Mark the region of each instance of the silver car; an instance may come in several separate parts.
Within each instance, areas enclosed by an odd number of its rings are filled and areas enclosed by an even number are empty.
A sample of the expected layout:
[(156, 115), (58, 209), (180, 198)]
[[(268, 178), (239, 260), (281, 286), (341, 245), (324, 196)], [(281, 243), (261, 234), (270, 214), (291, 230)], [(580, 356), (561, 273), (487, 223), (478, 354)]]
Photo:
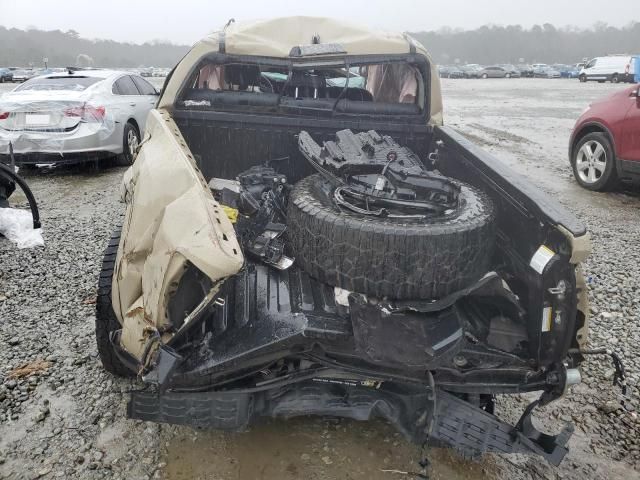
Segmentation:
[(12, 147), (17, 164), (74, 163), (116, 156), (118, 165), (130, 165), (144, 130), (147, 116), (156, 103), (158, 93), (155, 87), (138, 75), (125, 72), (102, 70), (71, 70), (66, 73), (57, 73), (36, 77), (25, 82), (0, 98), (0, 160), (6, 161)]
[(481, 78), (485, 79), (490, 78), (511, 78), (512, 74), (504, 68), (500, 66), (487, 66), (482, 69), (479, 73)]

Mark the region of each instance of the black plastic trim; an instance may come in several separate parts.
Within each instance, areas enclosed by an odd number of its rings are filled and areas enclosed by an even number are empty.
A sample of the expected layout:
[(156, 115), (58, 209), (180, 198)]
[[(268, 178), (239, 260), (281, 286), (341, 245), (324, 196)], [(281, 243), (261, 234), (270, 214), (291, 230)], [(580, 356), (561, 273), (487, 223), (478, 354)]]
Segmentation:
[(640, 161), (627, 160), (619, 158), (617, 158), (617, 163), (618, 171), (625, 174), (633, 176), (640, 176)]
[(386, 419), (409, 440), (415, 443), (452, 447), (465, 457), (474, 458), (488, 452), (504, 454), (517, 453), (541, 456), (554, 465), (559, 465), (568, 451), (567, 444), (574, 427), (568, 423), (558, 435), (552, 436), (538, 431), (530, 421), (531, 408), (527, 409), (518, 425), (514, 427), (468, 402), (442, 390), (434, 390), (407, 385), (373, 382), (374, 388), (362, 386), (372, 382), (360, 379), (333, 379), (320, 377), (294, 385), (256, 392), (239, 390), (188, 393), (140, 391), (133, 392), (127, 408), (127, 416), (133, 419), (232, 431), (244, 431), (260, 417), (287, 418), (310, 415), (328, 415), (363, 420), (379, 417)]

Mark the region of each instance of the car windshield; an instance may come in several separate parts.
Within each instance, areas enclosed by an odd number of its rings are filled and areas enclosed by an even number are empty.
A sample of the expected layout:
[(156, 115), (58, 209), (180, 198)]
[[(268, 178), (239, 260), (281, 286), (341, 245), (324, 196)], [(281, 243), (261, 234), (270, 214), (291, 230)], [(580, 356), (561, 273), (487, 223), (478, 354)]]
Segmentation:
[(81, 76), (67, 76), (63, 77), (41, 77), (32, 79), (19, 86), (15, 91), (82, 91), (91, 86), (103, 80), (102, 78)]

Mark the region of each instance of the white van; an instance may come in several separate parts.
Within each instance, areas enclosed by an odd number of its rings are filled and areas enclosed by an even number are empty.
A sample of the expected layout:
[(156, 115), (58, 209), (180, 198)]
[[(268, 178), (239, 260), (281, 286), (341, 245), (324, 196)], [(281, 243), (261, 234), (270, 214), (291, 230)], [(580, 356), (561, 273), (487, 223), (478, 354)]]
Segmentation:
[(589, 61), (581, 70), (578, 77), (581, 82), (593, 80), (602, 83), (606, 81), (611, 81), (612, 83), (627, 82), (633, 82), (634, 75), (633, 66), (633, 57), (628, 55), (613, 55), (604, 57), (596, 57)]

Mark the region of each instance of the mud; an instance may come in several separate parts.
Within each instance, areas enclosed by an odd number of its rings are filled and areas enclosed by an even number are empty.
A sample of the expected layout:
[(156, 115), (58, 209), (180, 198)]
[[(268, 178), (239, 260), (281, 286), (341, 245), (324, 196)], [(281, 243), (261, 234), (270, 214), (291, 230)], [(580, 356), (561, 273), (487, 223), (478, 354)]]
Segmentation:
[[(31, 415), (42, 398), (52, 398), (50, 409), (71, 428), (80, 428), (89, 421), (78, 414), (87, 402), (109, 397), (113, 408), (110, 420), (100, 420), (81, 434), (92, 447), (107, 455), (88, 471), (89, 462), (66, 469), (66, 478), (140, 478), (240, 480), (248, 479), (412, 479), (426, 453), (431, 463), (431, 479), (594, 478), (638, 478), (638, 452), (626, 439), (625, 422), (636, 422), (635, 418), (618, 416), (609, 421), (579, 402), (596, 391), (602, 401), (615, 397), (600, 369), (586, 370), (593, 382), (543, 411), (538, 418), (551, 433), (559, 430), (564, 420), (578, 421), (578, 430), (571, 442), (571, 452), (560, 468), (554, 469), (538, 458), (486, 456), (478, 462), (467, 461), (448, 450), (431, 449), (427, 452), (408, 443), (383, 421), (361, 422), (319, 418), (302, 418), (289, 421), (266, 421), (243, 433), (232, 434), (169, 426), (151, 427), (124, 418), (124, 393), (130, 382), (112, 379), (98, 368), (94, 344), (89, 341), (81, 343), (91, 360), (82, 375), (91, 375), (91, 383), (80, 377), (70, 391), (54, 393), (43, 384), (35, 390), (34, 404), (24, 403), (26, 414), (0, 425), (0, 456), (7, 460), (0, 463), (0, 478), (18, 478), (17, 469), (33, 473), (26, 478), (53, 478), (57, 463), (50, 464), (26, 451), (35, 447), (38, 438), (47, 438), (49, 455), (60, 459), (59, 464), (66, 468), (65, 446), (57, 446), (55, 437), (49, 438), (46, 423), (33, 423)], [(606, 222), (612, 211), (626, 219), (637, 220), (638, 200), (635, 189), (609, 194), (595, 194), (581, 189), (573, 180), (567, 157), (567, 143), (574, 121), (590, 101), (624, 87), (607, 84), (583, 84), (568, 80), (516, 79), (510, 80), (443, 80), (445, 121), (502, 160), (591, 223)], [(118, 222), (119, 214), (102, 215), (101, 208), (117, 211), (123, 207), (116, 200), (123, 169), (108, 168), (97, 171), (85, 167), (50, 171), (26, 172), (26, 176), (44, 209), (45, 225), (63, 217), (76, 217), (88, 222), (108, 221), (90, 240), (99, 244), (86, 259), (91, 265), (84, 274), (88, 283), (95, 283), (99, 254), (107, 240), (106, 233)], [(516, 398), (499, 401), (500, 415), (514, 422), (529, 399)], [(50, 348), (69, 349), (69, 341), (60, 336)], [(90, 337), (92, 326), (83, 323), (81, 329)], [(144, 433), (145, 450), (137, 453)], [(38, 295), (38, 288), (34, 285), (29, 294)], [(631, 345), (625, 352), (638, 355)], [(11, 334), (4, 325), (0, 333)], [(23, 445), (7, 451), (16, 442)]]
[[(267, 480), (324, 479), (334, 480), (353, 479), (385, 480), (391, 478), (413, 478), (420, 469), (418, 462), (425, 456), (420, 448), (406, 444), (405, 440), (387, 425), (377, 422), (368, 423), (308, 418), (300, 418), (287, 421), (267, 421), (255, 427), (249, 433), (229, 434), (214, 432), (197, 432), (187, 429), (178, 429), (168, 448), (166, 478), (175, 480), (204, 479), (214, 478), (246, 480), (261, 479)], [(491, 467), (481, 463), (463, 461), (448, 450), (435, 449), (429, 454), (433, 465), (431, 472), (431, 479), (479, 478), (490, 472)]]

